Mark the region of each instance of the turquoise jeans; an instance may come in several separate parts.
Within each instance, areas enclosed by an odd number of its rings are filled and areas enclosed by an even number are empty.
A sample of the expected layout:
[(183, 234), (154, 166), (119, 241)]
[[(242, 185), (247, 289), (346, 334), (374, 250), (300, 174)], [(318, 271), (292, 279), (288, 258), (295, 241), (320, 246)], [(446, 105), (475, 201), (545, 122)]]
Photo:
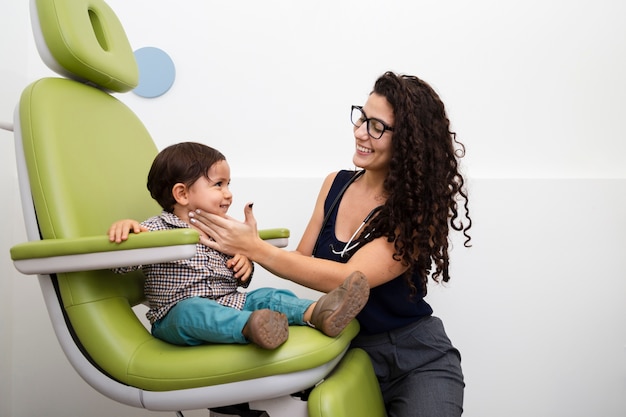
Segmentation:
[(282, 289), (262, 288), (247, 292), (245, 305), (242, 310), (224, 306), (213, 300), (200, 297), (189, 298), (179, 302), (161, 319), (152, 324), (152, 333), (155, 337), (176, 345), (197, 345), (205, 343), (235, 343), (244, 344), (249, 343), (242, 334), (243, 329), (253, 311), (263, 309), (270, 309), (285, 314), (290, 325), (305, 325), (303, 318), (304, 312), (314, 301), (299, 298), (290, 291)]

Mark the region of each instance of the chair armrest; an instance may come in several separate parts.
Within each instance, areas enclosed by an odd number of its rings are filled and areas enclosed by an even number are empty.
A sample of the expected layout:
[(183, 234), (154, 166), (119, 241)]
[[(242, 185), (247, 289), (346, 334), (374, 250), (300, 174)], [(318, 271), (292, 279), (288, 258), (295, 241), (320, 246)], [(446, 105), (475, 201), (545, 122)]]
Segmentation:
[[(198, 231), (188, 228), (171, 230), (157, 231), (147, 233), (131, 234), (127, 241), (119, 244), (111, 242), (106, 235), (67, 239), (47, 239), (22, 243), (12, 247), (10, 253), (16, 269), (25, 274), (48, 274), (112, 268), (134, 265), (141, 265), (190, 258), (195, 254), (195, 246), (199, 238)], [(278, 247), (286, 247), (290, 233), (287, 228), (259, 230), (259, 237)]]
[(259, 230), (258, 233), (260, 238), (277, 247), (282, 248), (286, 247), (288, 244), (288, 240), (290, 236), (290, 232), (289, 229), (281, 228), (276, 228), (272, 229), (267, 229)]
[(47, 274), (113, 268), (132, 265), (138, 265), (189, 258), (195, 254), (195, 248), (199, 238), (198, 232), (192, 229), (176, 229), (130, 235), (127, 241), (120, 244), (110, 242), (107, 235), (65, 239), (49, 239), (27, 242), (16, 245), (10, 249), (11, 257), (17, 270), (25, 274)]

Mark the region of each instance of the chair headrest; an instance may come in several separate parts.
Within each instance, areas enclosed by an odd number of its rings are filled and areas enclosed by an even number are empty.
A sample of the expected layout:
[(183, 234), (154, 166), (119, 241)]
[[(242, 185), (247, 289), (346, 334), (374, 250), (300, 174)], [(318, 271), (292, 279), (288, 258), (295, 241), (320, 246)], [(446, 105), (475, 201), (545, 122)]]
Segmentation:
[(134, 54), (121, 23), (111, 8), (102, 0), (31, 0), (31, 20), (37, 48), (42, 59), (49, 68), (61, 75), (92, 84), (109, 91), (124, 92), (134, 89), (138, 85), (139, 73)]

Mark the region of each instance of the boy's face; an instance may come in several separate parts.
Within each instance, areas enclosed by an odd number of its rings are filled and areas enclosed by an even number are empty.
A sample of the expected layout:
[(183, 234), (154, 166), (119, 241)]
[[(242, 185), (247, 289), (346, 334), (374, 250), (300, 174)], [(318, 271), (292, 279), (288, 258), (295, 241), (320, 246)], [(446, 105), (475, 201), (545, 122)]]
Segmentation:
[(209, 179), (202, 177), (188, 188), (188, 201), (189, 203), (188, 210), (192, 211), (198, 209), (210, 213), (222, 216), (226, 216), (227, 211), (232, 203), (232, 194), (229, 189), (230, 177), (230, 168), (228, 164), (225, 160), (221, 160), (212, 165), (209, 169), (208, 174)]

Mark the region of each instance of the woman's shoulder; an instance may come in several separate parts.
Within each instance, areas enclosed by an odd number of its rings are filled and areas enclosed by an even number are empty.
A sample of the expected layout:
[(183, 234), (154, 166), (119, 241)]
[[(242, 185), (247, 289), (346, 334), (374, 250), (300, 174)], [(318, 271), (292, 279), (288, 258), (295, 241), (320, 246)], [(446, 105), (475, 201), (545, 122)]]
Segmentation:
[(345, 189), (364, 173), (364, 170), (341, 170), (336, 172), (333, 179), (332, 184), (332, 188), (339, 189)]
[(338, 174), (339, 172), (343, 172), (341, 171), (333, 171), (326, 175), (324, 182), (327, 183), (332, 183), (332, 182)]
[(328, 191), (335, 180), (337, 176), (341, 171), (335, 171), (328, 174), (327, 175), (324, 180), (322, 186), (322, 190)]
[(349, 181), (356, 176), (360, 175), (364, 171), (360, 170), (341, 170), (335, 171), (327, 175), (325, 180), (325, 184), (331, 184), (334, 182), (339, 182), (344, 183)]
[(353, 170), (339, 170), (331, 173), (327, 175), (320, 190), (318, 197), (318, 202), (319, 204), (327, 198), (330, 197), (335, 198), (339, 191), (344, 189), (357, 177), (364, 171), (361, 170), (357, 171)]

